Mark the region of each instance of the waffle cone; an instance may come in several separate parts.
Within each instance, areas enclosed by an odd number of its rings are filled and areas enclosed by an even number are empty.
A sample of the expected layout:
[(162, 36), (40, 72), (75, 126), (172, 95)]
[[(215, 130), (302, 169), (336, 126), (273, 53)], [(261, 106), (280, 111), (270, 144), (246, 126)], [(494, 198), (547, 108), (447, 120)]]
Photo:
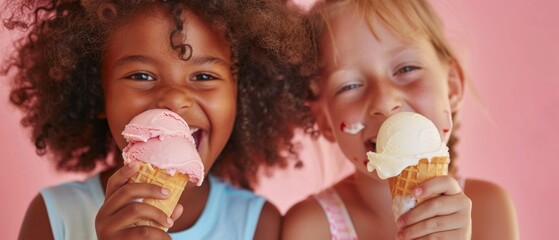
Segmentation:
[[(188, 175), (177, 172), (174, 176), (169, 175), (166, 170), (155, 168), (150, 163), (140, 163), (140, 169), (134, 176), (129, 179), (128, 183), (150, 183), (169, 189), (170, 193), (168, 199), (157, 199), (147, 198), (143, 199), (143, 202), (154, 206), (163, 211), (169, 218), (175, 208), (182, 193), (189, 179)], [(153, 226), (166, 231), (166, 228), (155, 222), (148, 220), (142, 220), (136, 224), (142, 226)]]
[(395, 217), (397, 218), (411, 208), (412, 208), (423, 199), (417, 199), (413, 197), (413, 191), (416, 186), (434, 177), (447, 175), (448, 171), (448, 165), (450, 161), (449, 157), (433, 157), (430, 162), (426, 159), (421, 159), (417, 165), (407, 167), (397, 176), (388, 179), (391, 191), (393, 203), (393, 209)]

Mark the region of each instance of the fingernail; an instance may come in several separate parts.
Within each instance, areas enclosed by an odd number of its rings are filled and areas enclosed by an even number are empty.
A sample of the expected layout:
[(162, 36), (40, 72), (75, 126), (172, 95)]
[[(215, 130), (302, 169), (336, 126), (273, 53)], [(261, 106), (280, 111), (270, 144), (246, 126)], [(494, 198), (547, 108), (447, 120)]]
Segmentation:
[(169, 195), (170, 191), (169, 189), (165, 188), (161, 188), (161, 193), (165, 196)]
[(132, 162), (128, 164), (128, 167), (131, 169), (135, 169), (138, 165), (138, 163), (136, 162)]
[(421, 188), (416, 188), (414, 191), (415, 196), (421, 196), (421, 195), (423, 192)]
[(170, 228), (171, 226), (172, 228), (173, 223), (174, 224), (173, 220), (169, 217), (167, 218), (167, 222)]

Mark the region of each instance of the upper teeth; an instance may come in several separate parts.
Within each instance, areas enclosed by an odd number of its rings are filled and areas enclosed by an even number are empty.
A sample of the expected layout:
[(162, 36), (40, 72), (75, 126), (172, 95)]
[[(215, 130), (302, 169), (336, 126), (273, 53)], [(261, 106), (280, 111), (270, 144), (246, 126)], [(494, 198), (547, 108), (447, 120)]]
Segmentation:
[(190, 129), (192, 134), (193, 134), (199, 130), (199, 128), (192, 128)]
[(358, 122), (359, 123), (350, 124), (352, 125), (346, 126), (343, 129), (343, 130), (345, 133), (354, 134), (354, 135), (358, 133), (359, 132), (364, 129), (364, 125), (362, 123)]

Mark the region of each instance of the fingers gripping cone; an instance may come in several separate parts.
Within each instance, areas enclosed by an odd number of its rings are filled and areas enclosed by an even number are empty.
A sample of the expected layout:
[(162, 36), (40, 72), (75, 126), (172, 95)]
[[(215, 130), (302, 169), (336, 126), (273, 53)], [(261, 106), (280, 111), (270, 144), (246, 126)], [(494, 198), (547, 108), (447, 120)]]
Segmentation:
[(430, 161), (426, 159), (421, 159), (417, 165), (407, 167), (397, 176), (389, 178), (388, 181), (390, 186), (393, 204), (393, 210), (395, 218), (397, 218), (401, 215), (409, 210), (422, 201), (422, 199), (415, 199), (413, 191), (416, 186), (434, 177), (447, 175), (448, 171), (448, 165), (451, 160), (447, 157), (433, 157)]
[(433, 123), (425, 117), (416, 113), (406, 112), (401, 112), (391, 116), (382, 125), (377, 136), (376, 149), (377, 152), (367, 152), (368, 161), (367, 168), (371, 173), (374, 169), (381, 179), (388, 179), (392, 195), (394, 215), (396, 219), (402, 214), (408, 211), (422, 200), (415, 198), (413, 192), (416, 186), (431, 178), (447, 174), (450, 161), (447, 145), (441, 140), (439, 131)]
[[(134, 176), (129, 179), (128, 183), (150, 183), (169, 189), (170, 193), (167, 199), (157, 199), (147, 198), (142, 200), (143, 202), (154, 206), (161, 210), (169, 217), (171, 216), (186, 185), (189, 179), (188, 175), (176, 172), (174, 176), (169, 175), (166, 170), (155, 168), (150, 163), (141, 163), (139, 171)], [(151, 226), (159, 228), (166, 231), (167, 229), (159, 224), (150, 220), (142, 220), (135, 224), (141, 226)]]

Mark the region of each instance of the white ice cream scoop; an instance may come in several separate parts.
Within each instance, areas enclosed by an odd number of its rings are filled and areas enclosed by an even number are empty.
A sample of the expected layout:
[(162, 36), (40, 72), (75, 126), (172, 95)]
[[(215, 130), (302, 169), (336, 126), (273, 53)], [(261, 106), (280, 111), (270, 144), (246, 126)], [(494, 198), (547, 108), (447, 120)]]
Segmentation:
[(398, 175), (404, 168), (418, 164), (419, 160), (425, 158), (430, 160), (433, 156), (449, 156), (448, 149), (445, 143), (441, 141), (441, 137), (437, 128), (429, 119), (419, 114), (411, 112), (400, 112), (389, 117), (382, 125), (377, 136), (376, 149), (377, 152), (368, 152), (367, 155), (369, 160), (367, 167), (369, 172), (375, 170), (381, 179), (386, 179)]

